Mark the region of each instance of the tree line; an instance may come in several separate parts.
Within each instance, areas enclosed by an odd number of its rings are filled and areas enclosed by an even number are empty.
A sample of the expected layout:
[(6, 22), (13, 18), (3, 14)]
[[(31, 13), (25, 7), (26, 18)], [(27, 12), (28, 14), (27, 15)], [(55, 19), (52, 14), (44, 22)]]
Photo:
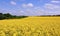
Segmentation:
[(11, 19), (20, 18), (24, 18), (29, 16), (20, 16), (12, 15), (9, 13), (4, 13), (6, 14), (0, 13), (0, 20), (7, 19)]
[[(18, 19), (27, 17), (29, 16), (20, 16), (12, 15), (9, 13), (4, 13), (6, 14), (0, 13), (0, 20), (7, 19)], [(48, 17), (60, 16), (60, 15), (42, 15), (37, 17), (42, 17), (40, 16), (45, 17), (47, 16)]]

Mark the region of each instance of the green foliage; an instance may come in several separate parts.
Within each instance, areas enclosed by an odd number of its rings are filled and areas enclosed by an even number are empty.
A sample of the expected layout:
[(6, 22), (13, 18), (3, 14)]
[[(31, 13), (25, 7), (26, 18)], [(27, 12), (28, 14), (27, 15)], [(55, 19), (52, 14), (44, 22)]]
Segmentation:
[(0, 20), (5, 19), (13, 19), (24, 18), (28, 16), (20, 16), (12, 15), (8, 13), (4, 14), (0, 13)]

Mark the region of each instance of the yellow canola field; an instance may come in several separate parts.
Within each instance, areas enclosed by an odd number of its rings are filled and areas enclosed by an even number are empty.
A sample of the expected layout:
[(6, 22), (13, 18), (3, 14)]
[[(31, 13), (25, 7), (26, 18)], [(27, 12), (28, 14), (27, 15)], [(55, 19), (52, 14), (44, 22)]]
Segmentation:
[(28, 18), (20, 19), (14, 19), (4, 20), (0, 20), (0, 36), (60, 36), (60, 17), (26, 17)]

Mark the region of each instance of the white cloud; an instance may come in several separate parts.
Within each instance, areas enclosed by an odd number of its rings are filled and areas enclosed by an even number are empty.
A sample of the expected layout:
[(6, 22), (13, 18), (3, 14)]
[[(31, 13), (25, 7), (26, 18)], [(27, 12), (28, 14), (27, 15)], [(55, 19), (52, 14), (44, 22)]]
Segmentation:
[(35, 6), (31, 3), (27, 3), (29, 4), (22, 4), (22, 7), (33, 7)]
[(56, 0), (53, 0), (50, 2), (55, 3), (60, 3), (60, 1)]
[(44, 15), (44, 14), (43, 10), (39, 7), (36, 7), (32, 9), (26, 9), (25, 12), (26, 12), (25, 15), (31, 16), (35, 16)]
[(12, 1), (10, 1), (10, 4), (15, 5), (16, 5), (16, 2)]
[(26, 4), (22, 4), (22, 7), (26, 7)]
[(27, 6), (32, 7), (33, 7), (33, 4), (32, 3), (28, 3)]
[[(25, 13), (26, 11), (25, 15), (37, 16), (42, 15), (55, 15), (60, 14), (60, 6), (58, 5), (53, 4), (49, 3), (46, 3), (43, 8), (39, 7), (35, 7), (32, 9), (26, 10)], [(24, 6), (25, 7), (26, 7), (25, 3)]]
[(44, 7), (48, 9), (56, 9), (60, 8), (60, 6), (52, 4), (45, 4), (45, 6)]
[(56, 14), (60, 14), (60, 6), (59, 5), (55, 5), (50, 3), (46, 4), (44, 6), (45, 9), (44, 10), (46, 14), (55, 15)]
[(12, 0), (15, 1), (26, 1), (24, 0)]

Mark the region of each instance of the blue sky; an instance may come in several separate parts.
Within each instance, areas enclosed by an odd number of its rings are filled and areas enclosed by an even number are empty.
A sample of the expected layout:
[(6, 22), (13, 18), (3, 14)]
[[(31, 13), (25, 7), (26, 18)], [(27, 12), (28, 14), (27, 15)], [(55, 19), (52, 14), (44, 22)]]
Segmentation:
[(60, 14), (60, 0), (0, 0), (0, 13), (9, 13), (13, 15), (27, 15), (31, 16), (40, 15), (55, 15)]

